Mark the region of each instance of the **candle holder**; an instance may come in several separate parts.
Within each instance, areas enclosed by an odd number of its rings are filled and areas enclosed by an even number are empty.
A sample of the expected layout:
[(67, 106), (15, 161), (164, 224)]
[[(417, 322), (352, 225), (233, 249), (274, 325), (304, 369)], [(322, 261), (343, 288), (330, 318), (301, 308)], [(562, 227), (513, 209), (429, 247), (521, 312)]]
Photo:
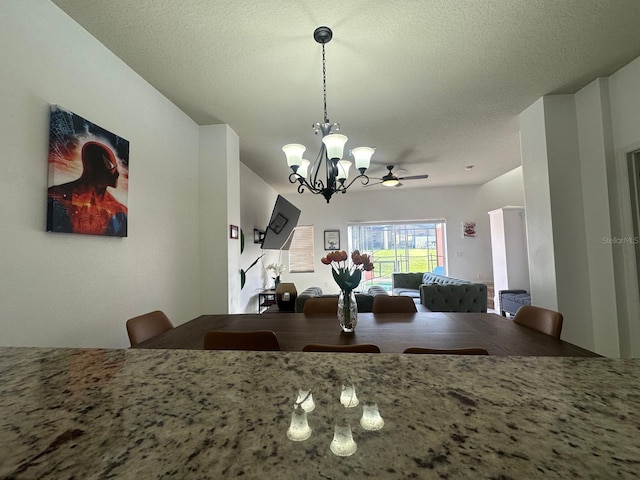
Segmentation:
[(315, 409), (315, 405), (312, 394), (310, 390), (306, 390), (300, 389), (298, 392), (298, 396), (296, 401), (296, 405), (298, 405), (307, 413), (311, 412)]
[(384, 421), (379, 412), (377, 403), (373, 402), (366, 402), (363, 406), (363, 411), (362, 416), (360, 420), (360, 424), (365, 430), (374, 431), (382, 429), (384, 425)]
[(356, 393), (355, 386), (351, 385), (347, 386), (343, 385), (340, 397), (340, 402), (344, 407), (349, 408), (356, 407), (359, 403)]
[(287, 434), (289, 439), (295, 441), (303, 441), (309, 438), (312, 432), (312, 430), (308, 423), (306, 412), (300, 407), (296, 406), (292, 412), (291, 421)]
[(330, 450), (336, 455), (344, 457), (352, 455), (357, 451), (357, 445), (353, 438), (350, 424), (346, 421), (340, 421), (335, 424), (333, 440), (330, 445)]

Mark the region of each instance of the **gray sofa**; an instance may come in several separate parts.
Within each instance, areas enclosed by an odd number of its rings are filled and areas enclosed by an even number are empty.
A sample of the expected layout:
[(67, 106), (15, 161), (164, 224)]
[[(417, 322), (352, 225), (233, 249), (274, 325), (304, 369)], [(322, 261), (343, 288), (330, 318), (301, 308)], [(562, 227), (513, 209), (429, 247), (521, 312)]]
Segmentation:
[(436, 274), (431, 272), (411, 272), (407, 273), (392, 273), (392, 295), (405, 295), (420, 299), (420, 303), (430, 311), (451, 312), (487, 312), (487, 288), (485, 284), (472, 282)]
[[(368, 289), (366, 293), (357, 293), (355, 294), (358, 311), (364, 313), (372, 311), (373, 299), (375, 295), (389, 295), (382, 287), (374, 286)], [(295, 304), (295, 312), (299, 314), (303, 312), (305, 302), (310, 298), (319, 297), (337, 297), (339, 294), (331, 294), (323, 295), (322, 289), (319, 287), (309, 287), (297, 296)]]

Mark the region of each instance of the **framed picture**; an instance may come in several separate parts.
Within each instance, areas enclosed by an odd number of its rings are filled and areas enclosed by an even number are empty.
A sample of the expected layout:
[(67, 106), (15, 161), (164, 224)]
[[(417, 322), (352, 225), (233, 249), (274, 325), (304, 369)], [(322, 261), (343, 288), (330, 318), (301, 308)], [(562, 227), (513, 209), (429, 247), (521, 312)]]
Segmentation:
[(476, 237), (476, 222), (472, 222), (470, 221), (468, 222), (463, 222), (463, 237), (472, 238)]
[(280, 213), (278, 213), (271, 223), (270, 223), (268, 227), (277, 234), (279, 234), (288, 222), (288, 218), (287, 218), (283, 215)]
[(230, 225), (230, 238), (233, 239), (238, 239), (239, 237), (239, 227), (234, 225)]
[(48, 159), (47, 221), (46, 230), (52, 232), (122, 237), (126, 237), (128, 223), (129, 141), (58, 105), (51, 105), (50, 110), (49, 148)]
[(340, 230), (325, 230), (324, 233), (324, 250), (340, 250)]

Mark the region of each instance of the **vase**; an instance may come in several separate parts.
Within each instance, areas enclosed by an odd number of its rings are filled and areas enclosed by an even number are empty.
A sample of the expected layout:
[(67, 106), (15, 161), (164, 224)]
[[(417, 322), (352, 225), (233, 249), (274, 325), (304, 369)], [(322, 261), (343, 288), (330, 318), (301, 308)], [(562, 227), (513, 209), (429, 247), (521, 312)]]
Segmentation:
[(280, 283), (280, 276), (278, 276), (274, 278), (274, 288), (277, 289), (277, 288)]
[(348, 333), (353, 333), (357, 324), (357, 305), (355, 295), (352, 291), (341, 291), (338, 298), (338, 305), (337, 314), (340, 326), (343, 332)]

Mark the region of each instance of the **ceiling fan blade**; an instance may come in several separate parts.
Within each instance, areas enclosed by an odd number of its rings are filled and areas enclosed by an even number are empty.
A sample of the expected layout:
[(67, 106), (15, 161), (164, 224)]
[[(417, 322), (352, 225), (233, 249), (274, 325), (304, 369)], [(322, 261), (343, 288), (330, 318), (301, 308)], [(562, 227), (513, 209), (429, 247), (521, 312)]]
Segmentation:
[[(382, 180), (383, 179), (379, 179), (380, 180), (381, 180), (381, 181), (373, 183), (369, 183), (363, 186), (366, 187), (367, 187), (380, 184), (382, 183)], [(377, 178), (373, 180), (378, 180)]]
[(398, 177), (398, 180), (408, 180), (425, 179), (429, 177), (428, 173), (424, 175), (418, 175), (402, 177)]

